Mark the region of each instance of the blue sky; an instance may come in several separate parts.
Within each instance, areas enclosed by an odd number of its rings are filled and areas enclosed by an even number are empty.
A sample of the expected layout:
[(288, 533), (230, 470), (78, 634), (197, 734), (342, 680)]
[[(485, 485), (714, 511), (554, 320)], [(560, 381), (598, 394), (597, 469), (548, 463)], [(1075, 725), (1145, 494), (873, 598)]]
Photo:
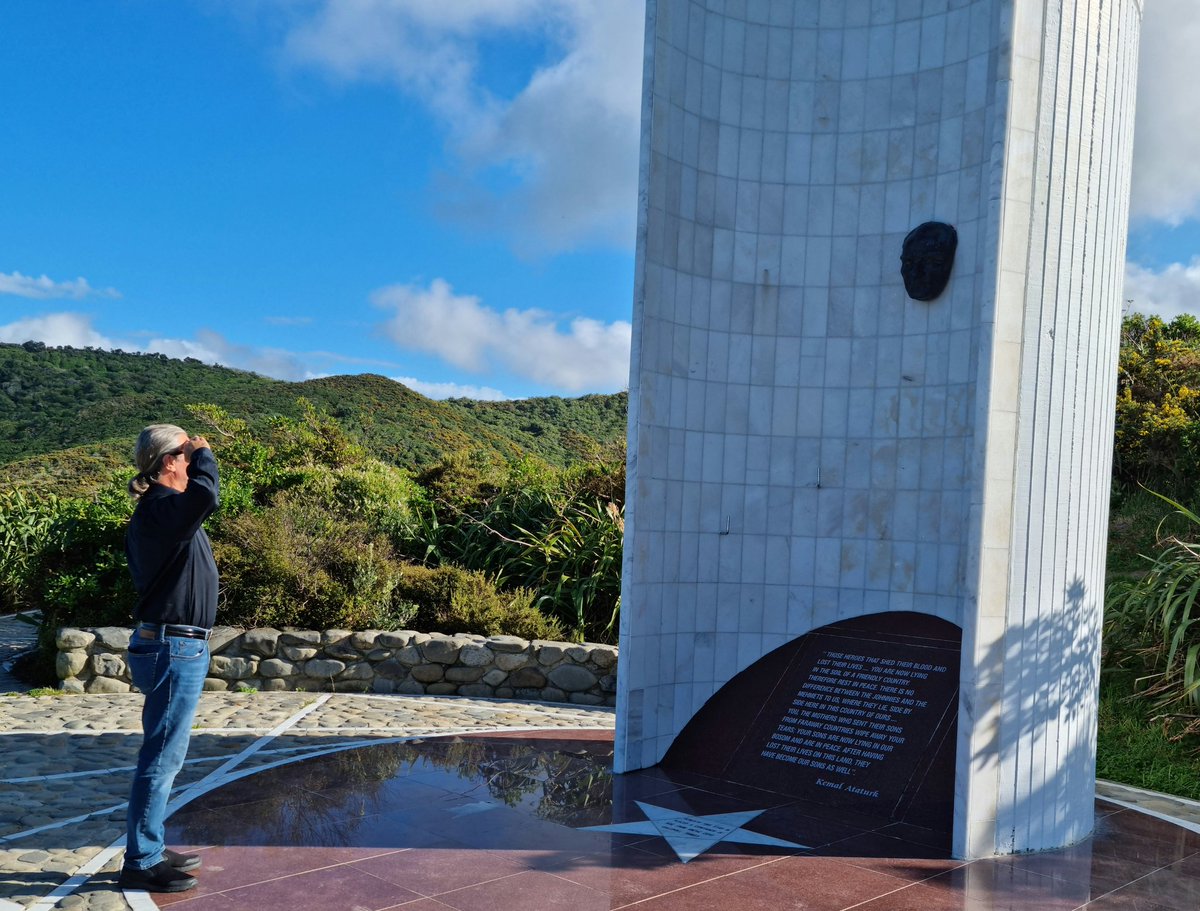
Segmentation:
[[(626, 385), (632, 292), (643, 2), (629, 0), (113, 0), (101, 4), (42, 0), (0, 4), (0, 338), (189, 355), (286, 379), (371, 370), (433, 396), (515, 397), (614, 391)], [(1150, 0), (1145, 21), (1127, 296), (1143, 311), (1200, 313), (1200, 102), (1178, 96), (1199, 76), (1200, 5), (1191, 0)]]

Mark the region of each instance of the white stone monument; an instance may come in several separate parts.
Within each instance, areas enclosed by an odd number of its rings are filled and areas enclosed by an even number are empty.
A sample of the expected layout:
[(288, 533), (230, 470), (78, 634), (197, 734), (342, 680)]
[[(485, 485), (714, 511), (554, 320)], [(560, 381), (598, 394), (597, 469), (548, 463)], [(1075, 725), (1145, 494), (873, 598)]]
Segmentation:
[[(886, 612), (915, 610), (955, 623), (963, 633), (953, 831), (955, 856), (976, 857), (1063, 846), (1084, 838), (1093, 826), (1096, 703), (1115, 388), (1141, 0), (648, 0), (634, 341), (630, 389), (629, 486), (616, 750), (618, 772), (655, 765), (699, 708), (732, 677), (784, 643), (836, 620)], [(959, 240), (949, 286), (931, 302), (910, 299), (899, 272), (901, 244), (910, 229), (930, 220), (954, 225)]]

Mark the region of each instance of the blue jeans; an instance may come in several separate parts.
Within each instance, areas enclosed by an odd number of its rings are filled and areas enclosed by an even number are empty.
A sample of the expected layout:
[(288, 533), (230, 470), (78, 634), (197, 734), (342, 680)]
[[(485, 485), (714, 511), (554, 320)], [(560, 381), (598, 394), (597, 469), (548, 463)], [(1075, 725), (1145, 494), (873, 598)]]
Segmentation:
[(162, 860), (164, 845), (166, 808), (173, 782), (185, 759), (194, 715), (209, 666), (209, 648), (206, 640), (171, 636), (143, 639), (136, 628), (129, 645), (128, 661), (132, 682), (144, 695), (142, 722), (144, 739), (140, 749), (128, 807), (125, 866), (146, 870)]

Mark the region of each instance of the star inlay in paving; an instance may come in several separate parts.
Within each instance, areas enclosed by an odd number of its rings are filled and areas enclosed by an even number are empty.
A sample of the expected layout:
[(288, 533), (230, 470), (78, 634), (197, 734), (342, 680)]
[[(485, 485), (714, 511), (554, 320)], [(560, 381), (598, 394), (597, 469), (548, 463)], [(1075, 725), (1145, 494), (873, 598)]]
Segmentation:
[(805, 849), (809, 847), (747, 830), (741, 827), (766, 811), (762, 810), (708, 815), (695, 815), (638, 801), (634, 801), (647, 817), (648, 821), (584, 827), (588, 830), (628, 834), (659, 835), (665, 839), (683, 863), (687, 863), (720, 841)]

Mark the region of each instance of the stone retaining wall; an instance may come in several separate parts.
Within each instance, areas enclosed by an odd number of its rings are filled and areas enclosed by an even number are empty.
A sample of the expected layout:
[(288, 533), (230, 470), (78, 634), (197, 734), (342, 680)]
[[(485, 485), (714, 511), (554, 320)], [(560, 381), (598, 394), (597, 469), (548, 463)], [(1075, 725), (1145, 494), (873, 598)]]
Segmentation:
[[(528, 699), (589, 705), (615, 705), (617, 648), (605, 645), (523, 640), (512, 636), (449, 635), (399, 631), (308, 631), (265, 628), (246, 630), (225, 627), (214, 630), (210, 644), (212, 656), (205, 690), (220, 691), (245, 687), (269, 691), (293, 690), (448, 695)], [(131, 629), (118, 627), (82, 629), (62, 628), (57, 635), (57, 670), (63, 690), (79, 693), (127, 692), (132, 689), (126, 659)]]

